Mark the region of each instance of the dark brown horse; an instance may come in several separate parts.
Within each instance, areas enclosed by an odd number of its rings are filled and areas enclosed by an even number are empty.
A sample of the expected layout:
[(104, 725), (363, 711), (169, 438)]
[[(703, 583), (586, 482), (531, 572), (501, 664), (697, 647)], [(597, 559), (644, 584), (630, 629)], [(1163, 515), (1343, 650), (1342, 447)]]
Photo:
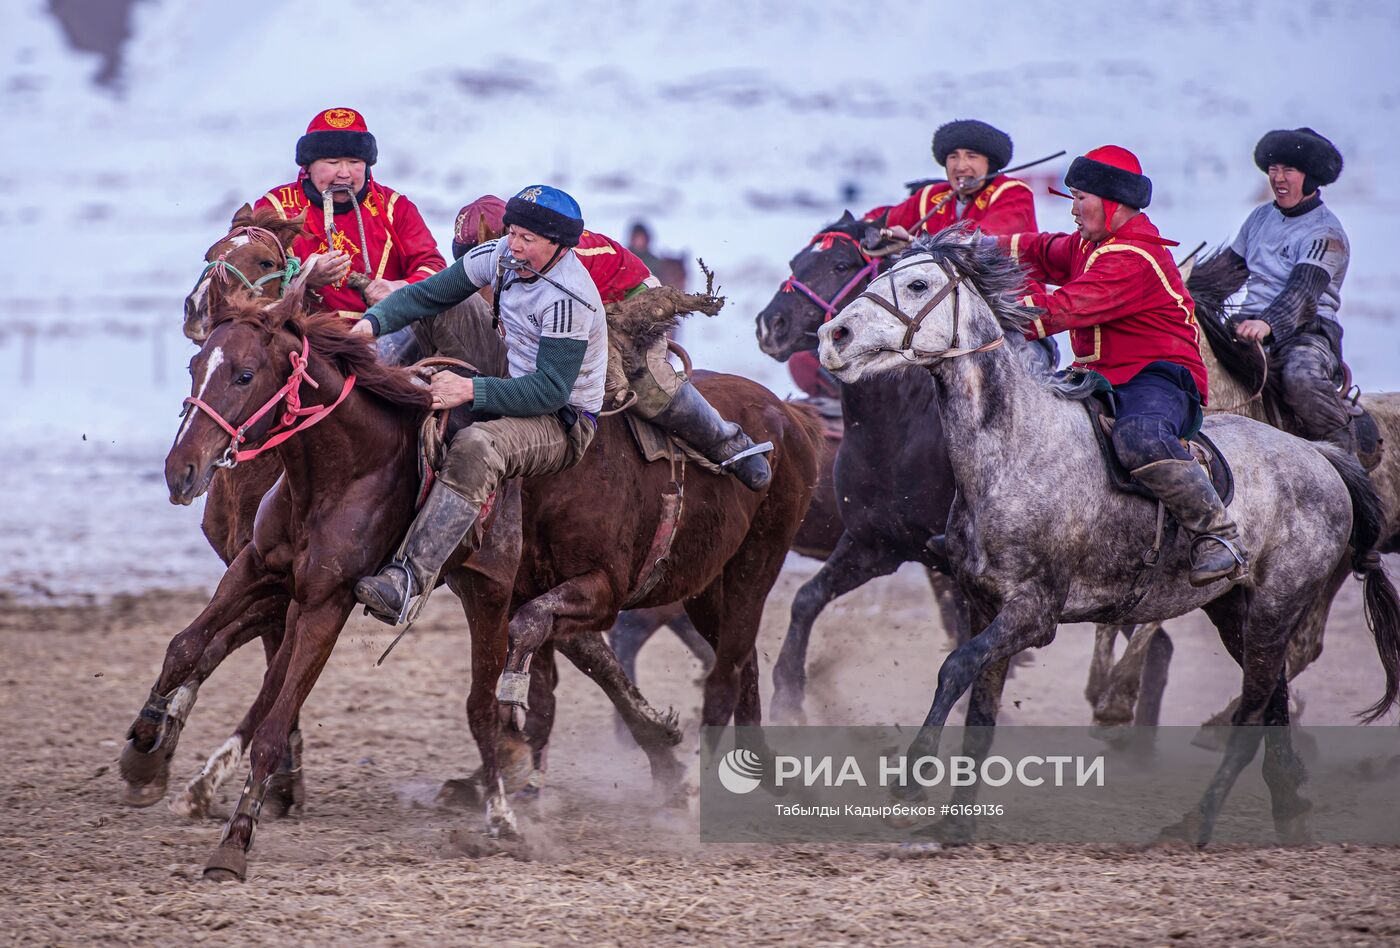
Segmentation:
[[(216, 878), (241, 878), (268, 779), (287, 749), (289, 726), (318, 675), (353, 604), (353, 581), (381, 565), (411, 518), (416, 484), (416, 428), (425, 401), (407, 373), (380, 365), (367, 343), (347, 334), (334, 317), (306, 318), (291, 302), (265, 310), (250, 310), (218, 323), (192, 366), (195, 390), (204, 404), (235, 425), (272, 397), (288, 378), (291, 355), (306, 346), (308, 377), (318, 385), (304, 397), (307, 408), (331, 403), (353, 373), (358, 384), (325, 421), (276, 447), (286, 475), (264, 502), (252, 543), (236, 557), (210, 605), (183, 635), (237, 628), (238, 617), (274, 595), (291, 595), (285, 638), (240, 731), (251, 734), (252, 775), (206, 872)], [(609, 626), (645, 568), (669, 471), (664, 464), (643, 465), (620, 422), (606, 422), (580, 468), (523, 485), (526, 550), (514, 589), (515, 611), (509, 641), (504, 633), (508, 605), (499, 577), (453, 567), (447, 581), (466, 603), (474, 643), (469, 722), (482, 754), (491, 824), (498, 829), (513, 826), (501, 779), (497, 706), (492, 691), (508, 659), (515, 674), (527, 673), (531, 653), (552, 641), (605, 687), (631, 688), (598, 632)], [(687, 470), (686, 500), (668, 568), (641, 606), (684, 598), (699, 629), (716, 645), (717, 663), (706, 689), (705, 720), (721, 724), (737, 708), (742, 723), (757, 721), (757, 671), (753, 645), (764, 596), (777, 574), (815, 483), (819, 435), (815, 420), (745, 380), (712, 377), (699, 383), (727, 414), (776, 442), (774, 487), (761, 496), (738, 491), (731, 479)], [(188, 418), (166, 462), (172, 500), (186, 502), (206, 488), (231, 439), (206, 410)], [(680, 735), (636, 697), (639, 732), (659, 779), (675, 781), (680, 765), (656, 746), (673, 744)], [(616, 492), (624, 513), (597, 510), (600, 482)], [(270, 414), (247, 429), (249, 443), (260, 441), (272, 423)], [(180, 684), (167, 667), (157, 688), (165, 695)]]
[[(945, 628), (955, 640), (965, 639), (968, 619), (965, 604), (948, 575), (948, 564), (940, 543), (955, 490), (932, 380), (927, 372), (913, 368), (840, 386), (846, 431), (834, 464), (835, 491), (844, 531), (824, 565), (795, 595), (789, 628), (773, 670), (774, 691), (773, 714), (781, 720), (805, 721), (806, 656), (815, 620), (830, 602), (912, 561), (925, 566)], [(881, 221), (859, 221), (848, 213), (824, 229), (790, 261), (791, 275), (756, 318), (760, 348), (782, 361), (796, 352), (815, 348), (817, 328), (842, 305), (859, 295), (884, 264), (867, 248), (879, 240)], [(1010, 342), (1029, 366), (1043, 353), (1017, 339)]]

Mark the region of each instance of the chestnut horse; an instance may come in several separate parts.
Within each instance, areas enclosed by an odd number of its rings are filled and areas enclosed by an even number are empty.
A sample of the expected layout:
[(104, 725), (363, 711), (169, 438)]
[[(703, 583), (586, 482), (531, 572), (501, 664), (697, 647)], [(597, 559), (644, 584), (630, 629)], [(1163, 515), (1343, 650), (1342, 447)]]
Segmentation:
[[(416, 487), (416, 429), (426, 401), (407, 372), (379, 364), (368, 341), (348, 334), (335, 317), (308, 317), (291, 301), (265, 309), (247, 309), (217, 322), (191, 369), (200, 409), (186, 420), (166, 461), (172, 500), (187, 503), (208, 487), (216, 464), (231, 446), (228, 431), (210, 413), (247, 425), (247, 441), (260, 442), (272, 426), (272, 415), (248, 422), (256, 406), (279, 402), (279, 393), (294, 391), (303, 351), (311, 426), (275, 447), (286, 475), (263, 502), (252, 543), (236, 556), (210, 605), (184, 634), (238, 626), (238, 617), (277, 594), (291, 597), (285, 636), (241, 731), (250, 734), (251, 775), (206, 873), (213, 878), (241, 878), (268, 780), (288, 748), (288, 728), (317, 678), (353, 605), (353, 583), (385, 561), (411, 518)], [(643, 464), (622, 423), (606, 421), (581, 465), (558, 476), (522, 482), (525, 547), (511, 602), (497, 579), (453, 565), (446, 582), (464, 599), (473, 639), (469, 722), (483, 759), (489, 828), (514, 830), (498, 759), (500, 717), (517, 723), (520, 715), (499, 712), (492, 690), (507, 663), (515, 675), (527, 674), (532, 653), (554, 643), (596, 680), (628, 690), (624, 673), (600, 638), (647, 569), (669, 471), (667, 464)], [(706, 690), (705, 723), (758, 723), (755, 642), (761, 608), (812, 494), (821, 435), (815, 419), (745, 380), (714, 375), (698, 382), (723, 413), (775, 442), (773, 486), (753, 495), (728, 478), (682, 467), (686, 495), (668, 564), (641, 607), (686, 598), (692, 617), (718, 653)], [(632, 690), (638, 733), (658, 779), (675, 786), (681, 769), (668, 749), (680, 735)], [(505, 633), (506, 609), (513, 606), (509, 638)]]
[[(184, 303), (184, 335), (198, 345), (209, 335), (211, 320), (252, 299), (268, 302), (283, 298), (301, 273), (300, 262), (290, 253), (294, 240), (303, 233), (304, 215), (288, 220), (272, 209), (254, 210), (246, 203), (233, 215), (228, 233), (212, 244), (204, 255), (205, 265)], [(191, 687), (176, 698), (167, 691), (153, 690), (131, 731), (119, 765), (126, 782), (124, 801), (131, 806), (150, 807), (165, 797), (169, 764), (198, 691)], [(276, 455), (268, 453), (214, 473), (200, 525), (209, 543), (226, 566), (250, 543), (258, 505), (282, 472)], [(261, 637), (269, 664), (281, 641), (289, 598), (275, 595), (260, 602), (224, 639), (217, 653), (204, 654), (214, 632), (180, 639), (179, 651), (167, 656), (167, 664), (183, 668), (198, 662), (206, 668), (201, 678), (212, 672), (229, 649)], [(268, 798), (272, 814), (282, 814), (300, 804), (304, 797), (300, 766), (301, 731), (294, 721), (292, 747), (274, 779)], [(186, 795), (172, 802), (172, 809), (186, 816), (201, 816), (208, 801)]]

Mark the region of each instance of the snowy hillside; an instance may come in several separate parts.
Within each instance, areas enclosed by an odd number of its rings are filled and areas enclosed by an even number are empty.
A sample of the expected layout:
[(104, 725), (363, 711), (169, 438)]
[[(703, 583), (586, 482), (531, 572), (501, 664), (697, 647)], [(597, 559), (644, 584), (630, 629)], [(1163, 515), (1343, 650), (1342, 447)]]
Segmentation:
[[(1155, 183), (1152, 218), (1183, 245), (1226, 241), (1265, 191), (1249, 155), (1268, 128), (1309, 124), (1335, 140), (1346, 157), (1346, 173), (1326, 197), (1350, 232), (1355, 255), (1343, 296), (1349, 356), (1364, 387), (1398, 388), (1400, 273), (1386, 239), (1400, 224), (1400, 202), (1384, 177), (1400, 144), (1400, 6), (1368, 2), (1267, 3), (1260, 0), (1177, 0), (1068, 6), (1007, 2), (963, 13), (928, 0), (867, 6), (782, 3), (456, 3), (402, 0), (387, 17), (382, 4), (348, 0), (337, 5), (153, 0), (137, 3), (119, 90), (96, 87), (97, 55), (72, 51), (44, 0), (9, 3), (0, 44), (0, 128), (3, 132), (0, 280), (8, 291), (0, 326), (0, 392), (13, 407), (0, 421), (4, 461), (36, 444), (111, 445), (164, 452), (187, 384), (179, 302), (234, 208), (293, 176), (293, 146), (314, 112), (338, 104), (361, 109), (381, 144), (376, 176), (415, 199), (446, 251), (453, 214), (467, 199), (544, 180), (573, 191), (593, 228), (619, 235), (638, 216), (652, 223), (661, 248), (706, 258), (732, 300), (723, 315), (685, 330), (697, 363), (750, 375), (785, 393), (787, 372), (757, 351), (752, 317), (785, 275), (788, 256), (849, 201), (857, 212), (902, 196), (902, 181), (938, 173), (927, 150), (932, 128), (951, 117), (981, 116), (1012, 133), (1018, 161), (1115, 141), (1136, 150)], [(1046, 229), (1069, 227), (1067, 203), (1043, 196), (1038, 211)]]

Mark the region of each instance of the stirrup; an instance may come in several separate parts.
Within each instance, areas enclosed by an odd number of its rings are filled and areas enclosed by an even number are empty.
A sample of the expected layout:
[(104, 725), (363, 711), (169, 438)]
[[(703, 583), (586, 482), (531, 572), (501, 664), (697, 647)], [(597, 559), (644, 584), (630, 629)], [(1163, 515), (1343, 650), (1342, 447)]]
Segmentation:
[(752, 456), (768, 453), (774, 450), (774, 444), (770, 441), (765, 441), (754, 445), (720, 462), (719, 465), (721, 468), (731, 466), (739, 461)]
[(1237, 567), (1247, 567), (1247, 560), (1234, 541), (1222, 536), (1214, 534), (1199, 534), (1192, 540), (1191, 549), (1193, 557), (1198, 544), (1204, 540), (1212, 540), (1222, 545), (1236, 561)]
[(403, 624), (409, 619), (410, 608), (414, 601), (415, 578), (412, 569), (408, 567), (407, 558), (394, 558), (380, 570), (381, 574), (391, 568), (397, 568), (403, 571), (406, 577), (406, 590), (403, 601), (397, 614), (392, 616), (388, 614), (372, 610), (368, 604), (364, 604), (364, 614), (373, 616), (382, 620), (393, 619), (393, 625), (398, 626)]

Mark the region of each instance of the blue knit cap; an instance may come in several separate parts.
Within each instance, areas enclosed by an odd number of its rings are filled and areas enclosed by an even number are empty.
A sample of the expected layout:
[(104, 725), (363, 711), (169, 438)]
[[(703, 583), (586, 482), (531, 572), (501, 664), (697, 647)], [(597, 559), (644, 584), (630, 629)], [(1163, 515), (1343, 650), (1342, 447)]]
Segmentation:
[(516, 225), (531, 231), (555, 243), (568, 247), (576, 246), (584, 229), (584, 223), (578, 203), (564, 191), (545, 185), (533, 185), (523, 189), (508, 201), (503, 219), (504, 226)]

